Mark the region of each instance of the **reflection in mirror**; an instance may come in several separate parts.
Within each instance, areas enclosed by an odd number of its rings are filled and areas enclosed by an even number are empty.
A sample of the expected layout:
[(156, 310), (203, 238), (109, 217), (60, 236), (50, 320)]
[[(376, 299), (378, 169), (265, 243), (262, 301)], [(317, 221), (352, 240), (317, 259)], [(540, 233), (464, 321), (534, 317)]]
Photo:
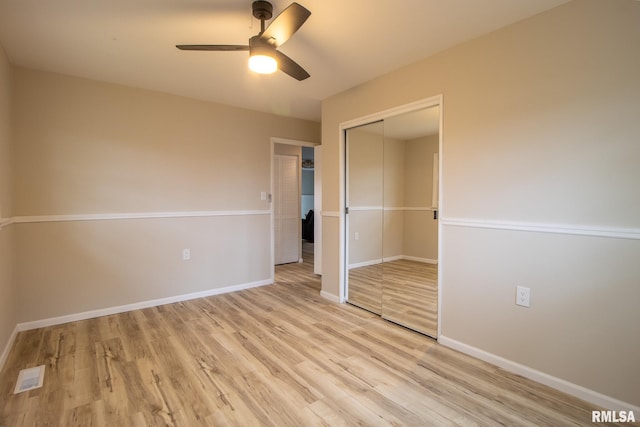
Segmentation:
[(347, 302), (379, 314), (385, 319), (437, 338), (437, 300), (438, 222), (436, 216), (438, 197), (439, 105), (386, 118), (382, 121), (346, 130), (346, 204), (348, 211), (346, 224), (347, 240)]
[(348, 274), (348, 289), (347, 300), (353, 304), (381, 315), (382, 293), (382, 263), (383, 191), (383, 138), (383, 122), (377, 122), (346, 130), (346, 152), (347, 172), (346, 205), (350, 208), (347, 216), (348, 256), (347, 262)]
[(437, 332), (437, 289), (438, 227), (433, 214), (435, 207), (434, 186), (434, 157), (439, 151), (439, 106), (385, 118), (384, 137), (383, 254), (382, 317), (436, 338)]

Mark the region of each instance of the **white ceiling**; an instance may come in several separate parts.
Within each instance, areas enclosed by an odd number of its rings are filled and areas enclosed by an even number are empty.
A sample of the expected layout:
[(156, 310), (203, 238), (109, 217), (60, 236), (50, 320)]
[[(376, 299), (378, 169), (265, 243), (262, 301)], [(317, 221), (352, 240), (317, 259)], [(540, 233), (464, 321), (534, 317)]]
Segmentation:
[[(320, 100), (465, 41), (562, 4), (565, 0), (298, 0), (313, 13), (305, 24), (280, 50), (302, 65), (312, 76), (300, 82), (280, 72), (267, 76), (256, 75), (247, 69), (248, 52), (187, 52), (176, 49), (174, 44), (247, 44), (249, 38), (259, 32), (259, 22), (251, 18), (251, 0), (0, 0), (0, 41), (12, 64), (148, 89), (257, 110), (320, 121)], [(290, 4), (290, 0), (273, 0), (275, 15)]]

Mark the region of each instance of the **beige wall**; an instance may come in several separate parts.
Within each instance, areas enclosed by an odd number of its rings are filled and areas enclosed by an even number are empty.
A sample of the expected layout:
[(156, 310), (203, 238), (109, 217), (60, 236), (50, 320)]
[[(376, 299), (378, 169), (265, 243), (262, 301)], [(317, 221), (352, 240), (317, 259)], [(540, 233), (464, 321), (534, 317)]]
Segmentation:
[(17, 69), (15, 75), (16, 98), (14, 120), (16, 142), (15, 163), (15, 215), (39, 215), (143, 211), (267, 209), (268, 205), (260, 199), (260, 192), (268, 190), (270, 169), (270, 137), (275, 136), (315, 141), (319, 139), (317, 123), (197, 101), (179, 97), (31, 70)]
[[(270, 278), (271, 273), (269, 245), (270, 239), (270, 221), (267, 215), (193, 218), (171, 218), (14, 224), (16, 241), (16, 272), (19, 285), (18, 298), (18, 322), (26, 322), (114, 307), (215, 289), (264, 281)], [(191, 260), (182, 261), (182, 248), (190, 248)]]
[[(438, 135), (413, 139), (408, 141), (395, 139), (367, 131), (367, 126), (348, 130), (349, 182), (350, 215), (349, 220), (349, 265), (376, 262), (384, 258), (410, 257), (433, 261), (437, 260), (437, 221), (433, 220), (433, 211), (413, 210), (405, 208), (431, 208), (431, 197), (433, 177), (433, 154), (438, 152), (439, 139)], [(379, 127), (382, 132), (382, 123), (374, 123), (369, 126)], [(356, 231), (360, 239), (355, 240)]]
[[(14, 227), (17, 255), (15, 276), (19, 287), (18, 322), (26, 322), (226, 287), (265, 281), (271, 277), (269, 203), (259, 199), (262, 191), (270, 192), (270, 137), (319, 141), (319, 124), (153, 92), (17, 67), (14, 71), (15, 106), (13, 111), (15, 188), (13, 213), (19, 221)], [(209, 216), (55, 222), (51, 215), (153, 214), (174, 212), (207, 212)], [(182, 248), (191, 248), (191, 261), (182, 261)]]
[[(367, 263), (381, 262), (383, 241), (382, 237), (383, 219), (382, 211), (383, 201), (383, 147), (384, 141), (381, 122), (359, 128), (348, 130), (349, 186), (348, 193), (350, 212), (349, 221), (349, 265)], [(358, 240), (354, 237), (358, 233)]]
[[(433, 155), (439, 151), (439, 137), (438, 134), (406, 141), (406, 152), (404, 161), (406, 174), (405, 179), (405, 200), (404, 206), (409, 207), (431, 208), (433, 185)], [(408, 211), (403, 212), (403, 255), (420, 258), (428, 260), (437, 261), (438, 257), (438, 221), (433, 219), (433, 211)]]
[[(619, 400), (640, 406), (640, 342), (638, 338), (640, 287), (640, 240), (640, 195), (638, 191), (640, 148), (640, 54), (640, 2), (629, 0), (577, 0), (472, 41), (325, 100), (322, 107), (323, 163), (323, 210), (339, 213), (340, 162), (339, 123), (432, 96), (443, 94), (443, 188), (441, 214), (442, 335), (447, 338)], [(323, 225), (323, 294), (339, 295), (339, 216), (326, 215)], [(531, 309), (514, 306), (516, 284), (531, 287)], [(514, 224), (523, 229), (532, 224), (539, 231), (518, 231), (511, 229)], [(586, 235), (574, 235), (572, 228), (587, 227)], [(612, 237), (595, 237), (602, 228)]]
[(2, 356), (16, 323), (16, 298), (15, 283), (13, 279), (13, 233), (12, 226), (2, 226), (3, 220), (11, 216), (11, 174), (10, 151), (11, 143), (10, 120), (11, 96), (11, 69), (2, 47), (0, 47), (0, 369), (2, 362)]
[(274, 154), (283, 155), (298, 156), (296, 157), (301, 158), (302, 154), (302, 147), (300, 146), (287, 144), (276, 143), (274, 146)]
[(383, 159), (383, 179), (384, 183), (383, 188), (383, 205), (385, 209), (383, 213), (383, 231), (382, 236), (383, 256), (385, 259), (401, 257), (403, 253), (404, 210), (393, 210), (405, 207), (405, 166), (404, 162), (406, 149), (404, 141), (391, 138), (385, 136), (384, 140)]

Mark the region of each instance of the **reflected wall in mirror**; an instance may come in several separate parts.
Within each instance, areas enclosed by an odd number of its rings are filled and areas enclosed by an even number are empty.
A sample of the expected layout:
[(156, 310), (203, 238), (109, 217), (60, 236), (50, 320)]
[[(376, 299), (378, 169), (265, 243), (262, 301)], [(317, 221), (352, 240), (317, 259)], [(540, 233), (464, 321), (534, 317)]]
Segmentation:
[(439, 107), (433, 107), (384, 119), (384, 147), (383, 242), (383, 274), (382, 317), (434, 337), (437, 335), (437, 288), (438, 226), (433, 214), (435, 207), (433, 203), (434, 155), (439, 151)]
[[(439, 107), (435, 106), (384, 119), (382, 123), (347, 130), (347, 204), (349, 211), (347, 222), (349, 252), (348, 250), (347, 301), (378, 314), (384, 318), (433, 337), (437, 337), (437, 299), (438, 221), (433, 217), (437, 207), (437, 157), (439, 149)], [(368, 131), (367, 139), (350, 133)], [(367, 196), (367, 202), (361, 201), (359, 192)], [(365, 222), (367, 241), (362, 243)], [(354, 155), (363, 155), (364, 161), (354, 159)], [(373, 179), (369, 185), (366, 176)], [(358, 185), (349, 184), (355, 179)]]
[(384, 139), (382, 121), (347, 130), (346, 140), (347, 184), (346, 195), (349, 210), (347, 226), (348, 242), (348, 300), (353, 304), (378, 314), (382, 314), (382, 235), (381, 230), (383, 226), (383, 171), (382, 167)]

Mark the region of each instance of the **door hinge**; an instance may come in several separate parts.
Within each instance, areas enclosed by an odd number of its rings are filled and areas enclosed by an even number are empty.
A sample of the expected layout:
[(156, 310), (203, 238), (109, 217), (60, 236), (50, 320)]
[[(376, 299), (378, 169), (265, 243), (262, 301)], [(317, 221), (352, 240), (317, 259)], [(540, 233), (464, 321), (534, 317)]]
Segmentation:
[(349, 207), (345, 207), (345, 214), (349, 214)]

